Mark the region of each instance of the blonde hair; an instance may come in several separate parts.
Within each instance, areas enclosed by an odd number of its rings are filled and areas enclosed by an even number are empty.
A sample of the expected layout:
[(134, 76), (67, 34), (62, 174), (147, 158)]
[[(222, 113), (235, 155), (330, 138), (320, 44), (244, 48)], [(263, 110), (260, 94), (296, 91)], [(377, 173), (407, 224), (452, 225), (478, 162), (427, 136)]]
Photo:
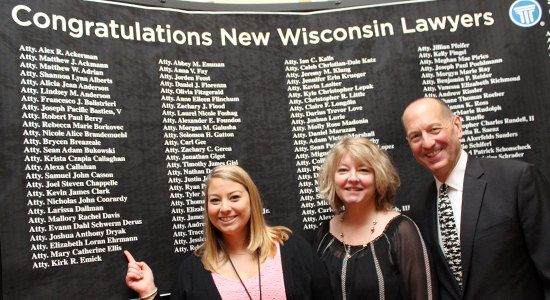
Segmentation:
[(388, 209), (392, 209), (392, 204), (396, 191), (400, 184), (400, 180), (388, 154), (366, 138), (356, 137), (344, 137), (334, 145), (331, 151), (327, 156), (319, 173), (319, 186), (320, 192), (330, 204), (336, 215), (342, 213), (343, 202), (336, 193), (335, 189), (334, 176), (337, 168), (343, 156), (347, 153), (355, 160), (368, 167), (373, 169), (375, 177), (376, 194), (375, 192), (376, 206), (376, 210)]
[(226, 251), (226, 247), (220, 232), (210, 221), (208, 215), (208, 190), (213, 179), (218, 178), (226, 179), (241, 184), (249, 194), (251, 210), (250, 220), (248, 221), (249, 231), (248, 235), (249, 243), (247, 249), (251, 254), (257, 251), (262, 263), (267, 258), (276, 254), (277, 249), (274, 243), (276, 241), (282, 244), (288, 239), (291, 230), (286, 227), (281, 226), (271, 227), (266, 224), (263, 214), (263, 208), (259, 191), (247, 172), (240, 167), (232, 165), (225, 165), (214, 168), (211, 173), (206, 177), (204, 192), (205, 196), (204, 211), (205, 226), (204, 231), (205, 242), (195, 250), (195, 255), (201, 257), (201, 261), (205, 269), (212, 272), (216, 272), (218, 268), (227, 262), (228, 258)]

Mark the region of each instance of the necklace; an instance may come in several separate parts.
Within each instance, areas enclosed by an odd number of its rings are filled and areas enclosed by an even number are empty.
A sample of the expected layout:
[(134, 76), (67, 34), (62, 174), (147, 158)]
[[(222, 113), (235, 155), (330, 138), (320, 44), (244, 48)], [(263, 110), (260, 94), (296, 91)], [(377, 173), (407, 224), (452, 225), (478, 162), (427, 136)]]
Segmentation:
[[(237, 271), (231, 259), (228, 254), (228, 259), (241, 283), (245, 290), (250, 300), (253, 300), (245, 285), (242, 280)], [(258, 268), (259, 287), (260, 296), (260, 300), (262, 300), (261, 278), (260, 267), (259, 252), (257, 256)]]
[[(361, 249), (352, 254), (350, 252), (351, 246), (346, 244), (344, 240), (343, 225), (344, 220), (344, 216), (342, 215), (340, 222), (341, 222), (341, 231), (340, 235), (346, 254), (347, 258), (349, 259), (366, 248), (368, 245), (369, 241), (366, 242)], [(374, 232), (375, 231), (375, 227), (377, 223), (376, 219), (378, 214), (378, 211), (373, 221), (373, 225), (369, 232), (371, 232), (368, 240), (370, 240), (370, 238)]]

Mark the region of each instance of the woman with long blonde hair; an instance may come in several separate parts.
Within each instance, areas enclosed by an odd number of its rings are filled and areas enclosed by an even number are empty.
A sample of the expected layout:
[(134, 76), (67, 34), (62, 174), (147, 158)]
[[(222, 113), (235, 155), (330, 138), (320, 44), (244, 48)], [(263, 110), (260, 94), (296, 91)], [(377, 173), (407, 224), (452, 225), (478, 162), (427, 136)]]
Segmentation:
[[(205, 224), (204, 234), (205, 242), (189, 257), (182, 263), (172, 290), (171, 300), (186, 299), (251, 299), (333, 299), (330, 284), (325, 266), (306, 241), (297, 235), (291, 235), (289, 229), (281, 226), (273, 227), (267, 225), (263, 216), (263, 209), (260, 196), (256, 186), (248, 174), (239, 166), (227, 165), (214, 168), (205, 181)], [(143, 263), (135, 262), (128, 253), (129, 265), (126, 281), (129, 287), (138, 292), (143, 299), (150, 299), (155, 296), (156, 290), (150, 269)]]

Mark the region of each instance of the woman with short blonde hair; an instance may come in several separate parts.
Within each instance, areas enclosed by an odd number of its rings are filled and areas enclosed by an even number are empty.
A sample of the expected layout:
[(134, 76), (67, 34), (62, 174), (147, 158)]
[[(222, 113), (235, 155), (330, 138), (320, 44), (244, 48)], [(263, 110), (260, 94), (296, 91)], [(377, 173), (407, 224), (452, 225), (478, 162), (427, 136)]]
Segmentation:
[(327, 266), (330, 276), (332, 289), (335, 293), (335, 299), (387, 299), (391, 300), (410, 299), (436, 299), (431, 268), (425, 244), (415, 223), (407, 217), (392, 209), (392, 203), (400, 181), (388, 155), (368, 139), (355, 137), (345, 137), (336, 143), (326, 158), (319, 175), (319, 190), (331, 205), (335, 213), (335, 218), (323, 223), (318, 230), (315, 248), (318, 254)]
[(376, 207), (378, 210), (383, 209), (391, 209), (393, 206), (393, 199), (400, 184), (400, 180), (388, 154), (368, 139), (355, 137), (345, 137), (335, 144), (333, 148), (326, 158), (319, 174), (319, 186), (320, 192), (330, 204), (336, 214), (342, 213), (343, 203), (335, 191), (334, 180), (334, 173), (343, 156), (347, 153), (355, 160), (373, 169), (376, 175), (375, 179), (376, 183)]

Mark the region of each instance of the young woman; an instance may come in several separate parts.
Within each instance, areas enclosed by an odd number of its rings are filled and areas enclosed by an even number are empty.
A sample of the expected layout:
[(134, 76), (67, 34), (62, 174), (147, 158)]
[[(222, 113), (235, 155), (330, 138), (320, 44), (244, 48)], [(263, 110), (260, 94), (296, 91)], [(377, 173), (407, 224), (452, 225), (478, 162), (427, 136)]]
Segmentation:
[[(241, 167), (229, 165), (216, 167), (205, 181), (205, 241), (195, 252), (182, 263), (172, 289), (171, 300), (186, 299), (251, 299), (333, 299), (328, 276), (325, 266), (306, 241), (296, 235), (290, 235), (290, 230), (285, 227), (270, 227), (265, 223), (260, 195), (250, 176)], [(155, 296), (156, 290), (152, 273), (145, 263), (137, 262), (127, 253), (129, 262), (126, 280), (128, 286), (138, 292), (143, 299), (149, 299)]]
[(318, 231), (315, 249), (328, 268), (332, 287), (338, 299), (434, 299), (432, 275), (426, 247), (414, 222), (407, 217), (391, 209), (393, 198), (400, 183), (399, 178), (387, 154), (367, 139), (346, 137), (337, 143), (326, 158), (319, 175), (319, 190), (331, 205), (336, 215), (333, 219), (322, 224)]

